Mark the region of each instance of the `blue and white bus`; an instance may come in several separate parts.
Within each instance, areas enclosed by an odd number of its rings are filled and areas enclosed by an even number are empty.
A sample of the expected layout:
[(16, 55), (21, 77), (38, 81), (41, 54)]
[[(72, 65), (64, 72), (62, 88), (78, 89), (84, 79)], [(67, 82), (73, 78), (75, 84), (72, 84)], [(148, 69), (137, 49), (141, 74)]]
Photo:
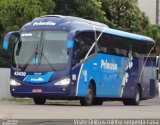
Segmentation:
[(103, 101), (109, 100), (119, 100), (123, 101), (124, 105), (139, 105), (140, 100), (143, 100), (153, 98), (157, 93), (157, 77), (156, 70), (155, 45), (155, 41), (148, 37), (134, 34), (109, 28), (107, 25), (100, 23), (70, 16), (52, 15), (48, 15), (46, 16), (39, 17), (26, 24), (18, 31), (13, 31), (6, 34), (3, 44), (3, 48), (7, 50), (12, 36), (16, 37), (14, 44), (13, 56), (11, 61), (10, 88), (11, 95), (15, 97), (26, 97), (33, 98), (35, 104), (45, 104), (46, 99), (51, 99), (80, 100), (81, 105), (102, 105)]

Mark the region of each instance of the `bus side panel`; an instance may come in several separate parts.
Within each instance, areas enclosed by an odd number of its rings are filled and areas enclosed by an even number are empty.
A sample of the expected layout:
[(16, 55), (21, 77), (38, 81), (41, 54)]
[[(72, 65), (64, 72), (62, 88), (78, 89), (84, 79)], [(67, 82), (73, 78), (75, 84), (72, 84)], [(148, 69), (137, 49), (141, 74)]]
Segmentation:
[(128, 73), (129, 77), (128, 76), (128, 81), (125, 85), (124, 87), (124, 91), (122, 97), (125, 98), (133, 98), (135, 90), (135, 88), (138, 82), (141, 69), (142, 65), (142, 63), (140, 59), (134, 57), (132, 61), (133, 63), (133, 64), (132, 68), (127, 70), (126, 72)]
[(144, 99), (153, 98), (157, 93), (156, 89), (157, 91), (157, 89), (156, 72), (157, 74), (156, 69), (156, 58), (152, 57), (151, 57), (149, 58), (148, 59), (146, 63), (143, 71), (142, 76), (140, 82), (141, 80), (142, 88), (143, 88), (142, 91), (142, 99)]
[[(115, 98), (133, 98), (136, 86), (139, 82), (141, 71), (144, 61), (140, 58), (135, 58), (131, 57), (131, 60), (129, 57), (129, 59), (125, 57), (116, 56), (104, 54), (97, 54), (96, 56), (89, 59), (81, 66), (77, 83), (76, 95), (81, 97), (87, 95), (88, 86), (89, 86), (91, 80), (93, 79), (96, 85), (96, 97)], [(156, 85), (156, 76), (155, 61), (151, 60), (150, 61), (148, 60), (144, 69), (140, 84), (141, 85), (142, 93), (142, 98), (150, 98), (154, 96), (155, 95)], [(144, 72), (147, 72), (148, 76), (146, 76)], [(147, 71), (146, 68), (147, 70), (147, 65), (150, 65)]]
[[(144, 68), (142, 69), (143, 65), (144, 65), (145, 59), (141, 58), (134, 58), (133, 61), (133, 65), (132, 69), (127, 71), (128, 72), (130, 77), (129, 76), (128, 82), (125, 86), (124, 89), (123, 98), (132, 98), (134, 97), (135, 87), (139, 82), (141, 87), (142, 99), (146, 99), (153, 98), (156, 94), (156, 90), (157, 85), (156, 80), (156, 62), (154, 58), (149, 58), (146, 63)], [(142, 73), (141, 69), (142, 70), (144, 71)], [(140, 78), (140, 82), (139, 81)]]
[(128, 77), (129, 77), (127, 72), (126, 69), (128, 69), (130, 62), (128, 58), (124, 57), (110, 55), (104, 54), (98, 54), (93, 58), (92, 58), (87, 61), (82, 65), (77, 84), (77, 96), (86, 96), (89, 84), (91, 79), (92, 79), (95, 81), (96, 85), (96, 97), (115, 98), (121, 98), (124, 91), (123, 89), (126, 84), (127, 82), (128, 84)]
[(78, 95), (77, 94), (76, 91), (77, 93), (76, 87), (77, 89), (78, 76), (80, 71), (80, 67), (82, 66), (78, 66), (74, 67), (71, 71), (71, 75), (72, 83), (71, 83), (73, 87), (72, 87), (71, 91), (71, 95), (74, 96)]
[(98, 83), (98, 79), (97, 74), (98, 76), (98, 71), (96, 57), (93, 57), (89, 59), (81, 65), (78, 77), (77, 84), (76, 95), (80, 97), (83, 97), (87, 95), (88, 87), (91, 80), (94, 80), (95, 83)]
[(119, 97), (121, 96), (121, 92), (123, 76), (125, 75), (126, 68), (128, 63), (128, 58), (124, 57), (111, 55), (105, 54), (100, 54), (98, 55), (99, 59), (99, 75), (98, 73), (99, 81), (99, 89), (97, 91), (97, 97), (115, 98)]
[(77, 85), (78, 86), (77, 90), (78, 96), (86, 96), (87, 94), (88, 87), (90, 83), (91, 80), (94, 80), (96, 87), (96, 97), (104, 97), (108, 96), (108, 97), (112, 96), (113, 90), (113, 82), (114, 84), (113, 76), (109, 75), (111, 73), (107, 70), (102, 68), (104, 66), (101, 66), (101, 60), (106, 61), (104, 55), (105, 54), (97, 54), (96, 56), (92, 58), (87, 61), (82, 65), (81, 70), (79, 75), (79, 79)]

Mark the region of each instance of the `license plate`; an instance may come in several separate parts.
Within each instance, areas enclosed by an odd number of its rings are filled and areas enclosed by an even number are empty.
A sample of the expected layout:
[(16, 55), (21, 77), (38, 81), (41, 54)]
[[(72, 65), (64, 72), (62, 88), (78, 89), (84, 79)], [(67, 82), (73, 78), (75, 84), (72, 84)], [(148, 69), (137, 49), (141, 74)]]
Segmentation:
[(34, 93), (38, 93), (42, 92), (42, 89), (32, 89), (33, 94)]

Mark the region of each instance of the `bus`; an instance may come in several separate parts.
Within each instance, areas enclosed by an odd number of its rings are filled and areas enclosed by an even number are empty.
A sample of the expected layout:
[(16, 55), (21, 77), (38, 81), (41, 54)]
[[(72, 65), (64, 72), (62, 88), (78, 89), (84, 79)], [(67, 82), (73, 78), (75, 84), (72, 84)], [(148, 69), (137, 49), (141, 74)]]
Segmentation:
[(15, 37), (13, 55), (11, 61), (10, 86), (11, 96), (24, 98), (25, 97), (33, 98), (34, 103), (39, 105), (41, 104), (45, 104), (46, 99), (57, 100), (80, 100), (80, 104), (84, 106), (95, 105), (102, 105), (105, 100), (118, 100), (123, 101), (124, 105), (139, 105), (141, 100), (150, 99), (156, 96), (158, 87), (157, 83), (155, 45), (155, 41), (148, 37), (113, 29), (104, 24), (76, 17), (57, 15), (47, 15), (45, 16), (37, 17), (30, 22), (23, 25), (19, 31), (13, 31), (6, 34), (3, 43), (3, 49), (7, 50), (12, 37)]

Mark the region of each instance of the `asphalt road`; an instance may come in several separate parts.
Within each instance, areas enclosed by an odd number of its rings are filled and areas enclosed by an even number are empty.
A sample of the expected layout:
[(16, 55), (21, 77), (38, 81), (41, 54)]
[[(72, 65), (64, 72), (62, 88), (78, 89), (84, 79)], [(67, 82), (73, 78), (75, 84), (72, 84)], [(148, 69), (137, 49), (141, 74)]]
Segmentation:
[(128, 118), (129, 119), (140, 119), (138, 118), (144, 119), (149, 118), (156, 119), (160, 119), (160, 98), (157, 97), (154, 99), (143, 101), (142, 100), (139, 106), (125, 106), (120, 102), (116, 101), (116, 102), (107, 101), (101, 106), (90, 106), (88, 107), (84, 106), (80, 106), (79, 102), (77, 101), (58, 101), (50, 102), (44, 105), (35, 105), (34, 103), (30, 102), (17, 102), (1, 101), (0, 104), (0, 119), (8, 118), (9, 120), (10, 118), (17, 119), (113, 119), (113, 118), (117, 119), (119, 118), (124, 119)]

